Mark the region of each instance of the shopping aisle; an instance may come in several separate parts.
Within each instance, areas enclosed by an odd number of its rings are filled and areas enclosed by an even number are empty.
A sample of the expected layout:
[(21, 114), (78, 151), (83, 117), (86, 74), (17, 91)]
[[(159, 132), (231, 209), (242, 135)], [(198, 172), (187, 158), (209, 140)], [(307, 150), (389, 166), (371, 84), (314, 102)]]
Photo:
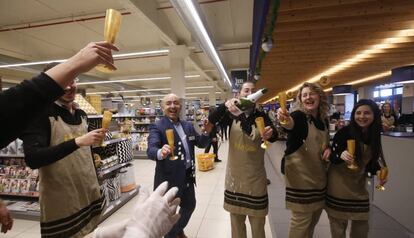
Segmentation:
[[(190, 238), (227, 238), (231, 237), (230, 217), (228, 212), (223, 209), (224, 191), (224, 182), (226, 162), (228, 147), (228, 141), (221, 144), (219, 151), (219, 157), (223, 162), (219, 163), (215, 163), (215, 169), (207, 172), (197, 171), (197, 181), (196, 194), (197, 204), (196, 209), (185, 231), (186, 235)], [(39, 222), (16, 219), (13, 229), (5, 235), (0, 235), (1, 237), (36, 238), (40, 237), (40, 231)], [(142, 186), (152, 189), (153, 185), (153, 181), (155, 162), (148, 160), (134, 160), (136, 182)], [(112, 224), (129, 217), (133, 210), (134, 205), (138, 198), (137, 195), (100, 225)], [(266, 237), (272, 237), (268, 219), (266, 225)], [(248, 237), (251, 237), (249, 225), (247, 225), (248, 233)], [(197, 149), (196, 153), (202, 153), (202, 150)]]

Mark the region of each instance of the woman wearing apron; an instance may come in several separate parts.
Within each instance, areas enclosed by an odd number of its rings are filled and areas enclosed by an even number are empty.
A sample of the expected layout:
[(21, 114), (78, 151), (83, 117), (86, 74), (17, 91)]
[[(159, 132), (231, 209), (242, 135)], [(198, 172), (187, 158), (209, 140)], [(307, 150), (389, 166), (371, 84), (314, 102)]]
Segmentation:
[[(265, 127), (265, 131), (263, 137), (270, 142), (274, 142), (277, 138), (277, 133), (271, 121), (265, 113), (259, 111), (255, 108), (248, 109), (243, 113), (237, 117), (232, 115), (237, 99), (233, 98), (222, 104), (214, 111), (209, 116), (209, 122), (213, 124), (218, 122), (222, 125), (226, 125), (230, 128), (229, 139), (229, 148), (226, 171), (224, 199), (224, 209), (230, 213), (232, 238), (247, 238), (245, 220), (248, 215), (253, 238), (265, 238), (265, 218), (268, 212), (268, 201), (266, 175), (264, 164), (264, 154), (265, 150), (261, 148), (262, 138), (255, 124), (255, 118), (260, 117), (264, 117)], [(255, 91), (255, 83), (248, 81), (241, 86), (240, 97), (245, 97)]]
[(324, 206), (327, 178), (325, 161), (329, 159), (330, 154), (329, 143), (329, 133), (327, 127), (327, 120), (329, 108), (326, 97), (322, 89), (319, 85), (311, 83), (304, 83), (299, 90), (295, 107), (291, 115), (281, 109), (278, 110), (278, 120), (286, 123), (280, 125), (286, 129), (288, 134), (285, 153), (282, 163), (282, 171), (285, 175), (286, 191), (286, 206), (292, 213), (289, 232), (289, 238), (307, 238), (313, 236), (314, 229), (318, 221)]
[[(328, 171), (328, 182), (326, 203), (329, 220), (330, 220), (331, 232), (333, 238), (345, 238), (348, 220), (351, 220), (351, 230), (350, 237), (356, 237), (361, 238), (368, 237), (369, 199), (369, 195), (366, 186), (366, 177), (367, 173), (374, 175), (380, 168), (378, 159), (382, 156), (382, 150), (380, 137), (381, 125), (381, 117), (379, 108), (372, 100), (366, 99), (362, 99), (357, 103), (352, 112), (350, 125), (339, 130), (336, 134), (333, 141), (333, 152), (331, 156), (331, 165)], [(355, 156), (351, 155), (347, 150), (347, 140), (355, 140)], [(347, 168), (350, 163), (356, 164), (358, 168), (354, 169)]]
[(28, 128), (22, 136), (24, 143), (25, 159), (28, 166), (39, 169), (39, 194), (41, 235), (48, 238), (59, 237), (82, 237), (94, 230), (99, 222), (104, 203), (94, 166), (90, 146), (98, 144), (103, 140), (105, 129), (99, 129), (88, 132), (85, 112), (78, 108), (74, 101), (76, 89), (75, 79), (65, 90), (65, 94), (49, 107), (46, 113)]

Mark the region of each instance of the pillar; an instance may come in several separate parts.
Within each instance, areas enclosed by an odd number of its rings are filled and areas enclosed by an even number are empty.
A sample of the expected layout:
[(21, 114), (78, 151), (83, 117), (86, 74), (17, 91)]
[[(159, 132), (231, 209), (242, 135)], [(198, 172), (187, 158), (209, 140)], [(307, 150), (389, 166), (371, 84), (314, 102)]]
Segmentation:
[(184, 63), (185, 59), (189, 54), (187, 47), (183, 45), (179, 45), (170, 47), (169, 51), (171, 80), (170, 82), (171, 86), (171, 93), (175, 94), (179, 97), (181, 101), (182, 109), (180, 113), (180, 118), (185, 119), (185, 85), (186, 87), (185, 80), (185, 65)]

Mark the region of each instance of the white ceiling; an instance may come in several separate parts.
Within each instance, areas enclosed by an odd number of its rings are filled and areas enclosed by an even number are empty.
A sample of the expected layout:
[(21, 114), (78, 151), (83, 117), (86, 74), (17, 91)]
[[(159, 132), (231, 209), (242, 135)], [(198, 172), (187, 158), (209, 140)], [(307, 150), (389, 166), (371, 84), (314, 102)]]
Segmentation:
[[(185, 45), (191, 52), (185, 61), (185, 67), (186, 75), (200, 75), (200, 78), (186, 79), (186, 86), (204, 86), (214, 84), (217, 90), (228, 90), (211, 60), (200, 49), (170, 3), (165, 0), (82, 0), (61, 1), (51, 0), (15, 0), (11, 1), (0, 1), (0, 64), (30, 61), (38, 61), (69, 58), (89, 42), (103, 40), (104, 17), (106, 9), (111, 8), (117, 9), (123, 13), (120, 32), (116, 42), (122, 53), (162, 49), (177, 45)], [(203, 1), (199, 2), (205, 22), (214, 43), (219, 50), (219, 54), (227, 71), (234, 69), (247, 69), (249, 62), (249, 46), (251, 41), (253, 0), (227, 0)], [(114, 73), (106, 74), (93, 70), (86, 75), (93, 77), (81, 77), (81, 81), (105, 79), (121, 79), (166, 76), (170, 76), (169, 55), (117, 60), (115, 63), (118, 68)], [(169, 81), (154, 81), (89, 86), (86, 92), (118, 90), (122, 88), (127, 89), (142, 88), (147, 89), (164, 87), (169, 87)], [(3, 79), (3, 85), (8, 86), (30, 77), (38, 72), (44, 66), (0, 69), (0, 75)], [(190, 90), (193, 92), (202, 90)]]

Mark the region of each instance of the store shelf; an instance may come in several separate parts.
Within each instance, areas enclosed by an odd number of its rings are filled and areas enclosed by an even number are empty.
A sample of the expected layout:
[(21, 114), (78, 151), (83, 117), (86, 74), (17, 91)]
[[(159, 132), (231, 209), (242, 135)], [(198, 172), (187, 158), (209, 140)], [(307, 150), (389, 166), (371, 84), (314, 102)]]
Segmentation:
[(133, 154), (133, 158), (136, 159), (147, 159), (147, 156), (146, 151), (135, 151), (134, 149)]
[(12, 198), (16, 198), (20, 199), (23, 198), (27, 198), (27, 200), (37, 199), (40, 196), (38, 195), (29, 194), (13, 193), (0, 193), (0, 197), (3, 198), (9, 199)]
[(15, 219), (20, 219), (36, 221), (40, 221), (40, 211), (21, 211), (9, 210), (11, 214), (11, 216)]
[(26, 156), (23, 154), (0, 154), (0, 159), (1, 157), (6, 158), (23, 158)]
[(116, 138), (118, 139), (113, 139), (105, 141), (99, 146), (93, 146), (93, 148), (99, 147), (106, 146), (110, 144), (116, 143), (130, 139), (128, 138)]
[[(163, 116), (161, 115), (113, 115), (112, 118), (139, 118), (154, 117)], [(102, 115), (87, 115), (88, 119), (98, 119), (102, 118)]]
[(103, 221), (111, 215), (125, 204), (135, 196), (139, 193), (140, 186), (138, 185), (135, 189), (129, 192), (121, 194), (121, 198), (115, 201), (109, 203), (108, 205), (103, 212), (101, 222)]
[(131, 133), (149, 133), (149, 131), (144, 131), (132, 130)]
[(134, 122), (135, 125), (149, 125), (153, 123), (153, 122), (144, 123), (142, 122)]
[(103, 178), (107, 175), (113, 173), (113, 172), (122, 168), (130, 164), (129, 162), (125, 162), (127, 163), (117, 164), (115, 165), (103, 170), (97, 172), (98, 176), (98, 178)]

